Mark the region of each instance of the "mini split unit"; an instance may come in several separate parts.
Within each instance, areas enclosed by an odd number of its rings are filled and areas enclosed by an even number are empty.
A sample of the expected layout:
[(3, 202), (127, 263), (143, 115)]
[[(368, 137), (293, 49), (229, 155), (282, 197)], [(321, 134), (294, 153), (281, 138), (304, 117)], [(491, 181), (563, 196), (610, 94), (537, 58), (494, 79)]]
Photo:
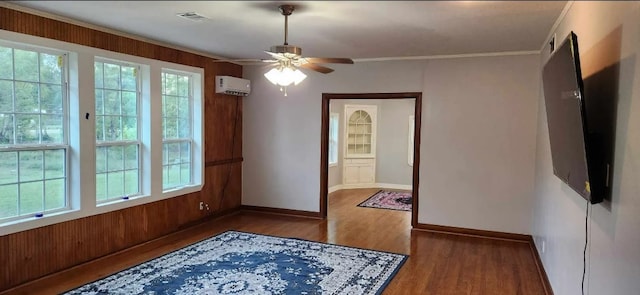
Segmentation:
[(231, 95), (242, 96), (248, 96), (250, 93), (250, 80), (228, 76), (216, 76), (216, 93), (222, 93)]

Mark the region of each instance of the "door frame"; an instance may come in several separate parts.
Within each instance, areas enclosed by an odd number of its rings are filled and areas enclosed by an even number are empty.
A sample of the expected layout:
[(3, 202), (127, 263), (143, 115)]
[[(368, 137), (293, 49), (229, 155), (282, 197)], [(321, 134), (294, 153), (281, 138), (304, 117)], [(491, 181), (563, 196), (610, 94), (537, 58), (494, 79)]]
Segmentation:
[(420, 145), (422, 102), (422, 92), (404, 92), (400, 93), (322, 93), (321, 121), (321, 163), (320, 170), (320, 215), (322, 219), (327, 219), (328, 203), (328, 172), (329, 168), (328, 159), (329, 135), (330, 99), (415, 99), (414, 110), (414, 149), (412, 189), (412, 200), (411, 223), (412, 227), (416, 227), (418, 223), (418, 204), (419, 197), (418, 193), (419, 183), (420, 153)]

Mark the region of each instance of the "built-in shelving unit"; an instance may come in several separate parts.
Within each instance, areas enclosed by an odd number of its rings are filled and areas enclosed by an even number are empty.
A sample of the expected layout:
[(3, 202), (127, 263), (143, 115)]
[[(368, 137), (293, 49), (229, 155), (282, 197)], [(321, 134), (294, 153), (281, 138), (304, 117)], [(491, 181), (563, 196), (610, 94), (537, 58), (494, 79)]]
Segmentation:
[(345, 117), (344, 148), (343, 184), (352, 184), (375, 183), (375, 171), (376, 127), (377, 105), (345, 105), (344, 113)]

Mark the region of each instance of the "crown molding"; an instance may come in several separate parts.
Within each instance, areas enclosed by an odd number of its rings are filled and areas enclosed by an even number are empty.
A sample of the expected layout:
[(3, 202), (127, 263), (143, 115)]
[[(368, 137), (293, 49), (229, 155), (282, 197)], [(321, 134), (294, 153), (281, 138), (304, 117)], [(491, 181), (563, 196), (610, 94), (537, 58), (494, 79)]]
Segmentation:
[(476, 57), (485, 57), (504, 56), (527, 55), (536, 55), (541, 53), (538, 49), (534, 51), (513, 51), (499, 52), (477, 53), (462, 54), (446, 55), (439, 55), (417, 56), (395, 57), (368, 58), (353, 59), (355, 62), (371, 62), (388, 61), (411, 60), (422, 60), (445, 59), (465, 58)]

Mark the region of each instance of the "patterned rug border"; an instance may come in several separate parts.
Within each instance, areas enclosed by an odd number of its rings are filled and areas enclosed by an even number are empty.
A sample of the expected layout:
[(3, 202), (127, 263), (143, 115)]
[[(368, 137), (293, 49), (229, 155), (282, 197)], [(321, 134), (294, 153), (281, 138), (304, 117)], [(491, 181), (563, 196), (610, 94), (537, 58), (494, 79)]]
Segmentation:
[[(376, 196), (377, 194), (381, 192), (386, 191), (393, 192), (389, 190), (383, 190), (381, 189), (357, 205), (357, 207), (366, 208), (376, 209), (389, 210), (407, 212), (411, 212), (411, 210), (406, 210), (390, 208), (371, 207), (367, 206), (363, 206), (361, 205), (365, 203), (368, 201), (372, 198)], [(396, 254), (398, 253), (394, 253), (392, 254)]]
[(381, 295), (388, 285), (404, 265), (410, 255), (395, 252), (358, 247), (331, 243), (320, 242), (301, 238), (281, 236), (230, 229), (231, 230), (226, 230), (189, 244), (148, 260), (135, 264), (131, 266), (106, 275), (102, 277), (72, 288), (62, 292), (59, 294), (65, 294), (80, 288), (86, 285), (92, 284), (117, 274), (139, 266), (143, 264), (152, 262), (161, 258), (197, 244), (227, 233), (239, 233), (262, 236), (303, 241), (315, 244), (339, 246), (349, 248), (398, 255), (402, 256), (402, 258), (395, 269), (388, 277), (375, 294), (377, 295)]

